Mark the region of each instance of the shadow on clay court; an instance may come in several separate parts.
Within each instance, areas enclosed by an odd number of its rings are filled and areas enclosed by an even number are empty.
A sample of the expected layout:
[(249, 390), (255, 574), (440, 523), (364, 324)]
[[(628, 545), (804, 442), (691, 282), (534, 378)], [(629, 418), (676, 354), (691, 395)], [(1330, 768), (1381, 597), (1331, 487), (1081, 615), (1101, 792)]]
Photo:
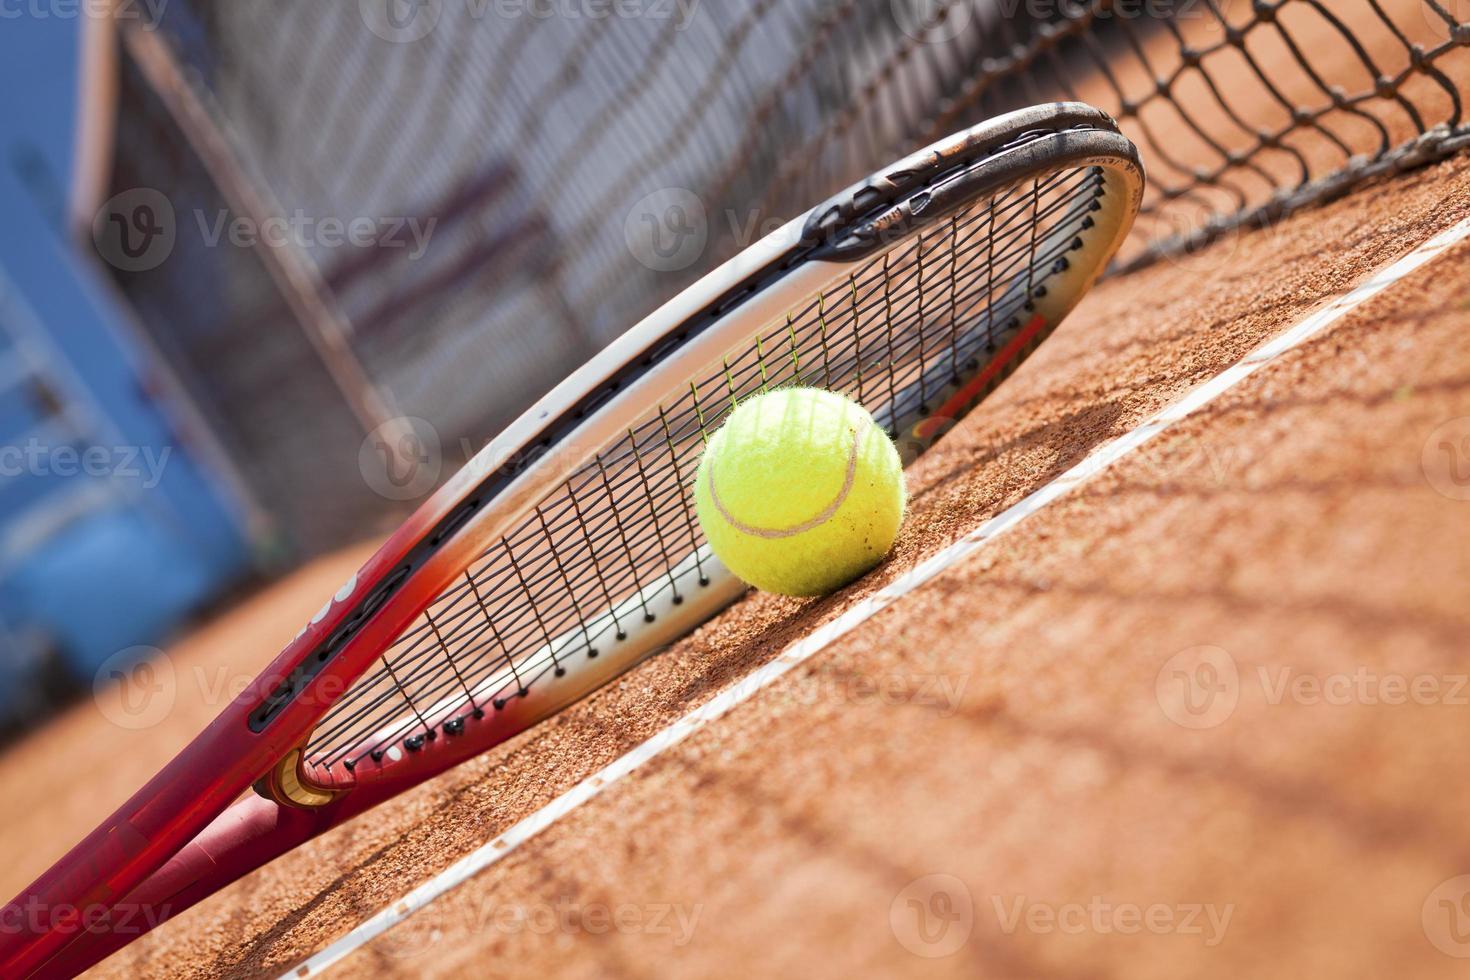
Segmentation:
[(1043, 486), (1075, 465), (1098, 445), (1119, 434), (1113, 428), (1125, 409), (1120, 401), (1107, 401), (1085, 407), (999, 443), (978, 446), (972, 451), (948, 451), (941, 445), (939, 453), (950, 462), (941, 471), (924, 473), (925, 487), (911, 494), (910, 501), (915, 511), (913, 517), (922, 520), (929, 508), (928, 502), (957, 481), (1011, 456), (1024, 456), (1035, 450), (1054, 447), (1055, 455), (1049, 463), (1013, 485), (1009, 465), (1000, 484), (1003, 492), (984, 502), (981, 510), (994, 513)]

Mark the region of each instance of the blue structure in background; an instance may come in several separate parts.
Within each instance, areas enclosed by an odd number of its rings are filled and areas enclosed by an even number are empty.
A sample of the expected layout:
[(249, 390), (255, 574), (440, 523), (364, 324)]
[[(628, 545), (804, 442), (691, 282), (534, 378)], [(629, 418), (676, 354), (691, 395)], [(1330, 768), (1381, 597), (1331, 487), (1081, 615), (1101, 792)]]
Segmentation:
[(76, 18), (27, 16), (4, 21), (0, 36), (0, 297), (0, 722), (32, 709), (36, 677), (59, 661), (76, 683), (88, 685), (106, 658), (131, 646), (159, 644), (180, 619), (249, 569), (250, 553), (243, 515), (221, 481), (180, 436), (149, 380), (156, 367), (137, 343), (112, 288), (92, 257), (77, 247), (67, 223), (67, 191), (72, 173), (81, 21)]

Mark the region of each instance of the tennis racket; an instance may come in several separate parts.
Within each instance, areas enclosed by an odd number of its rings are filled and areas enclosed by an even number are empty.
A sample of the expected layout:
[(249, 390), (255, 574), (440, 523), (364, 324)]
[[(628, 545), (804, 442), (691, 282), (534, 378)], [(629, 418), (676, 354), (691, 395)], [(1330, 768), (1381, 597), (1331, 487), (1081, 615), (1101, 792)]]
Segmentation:
[(62, 976), (85, 968), (142, 932), (290, 849), (553, 715), (708, 619), (745, 589), (707, 550), (694, 515), (690, 484), (703, 444), (740, 398), (771, 387), (800, 384), (840, 391), (861, 402), (897, 441), (907, 461), (923, 452), (1035, 350), (1103, 272), (1138, 213), (1144, 178), (1136, 150), (1106, 114), (1081, 104), (1060, 102), (1008, 114), (941, 141), (854, 185), (727, 262), (635, 326), (531, 408), (423, 505), (334, 596), (269, 667), (176, 759), (4, 910), (0, 974)]

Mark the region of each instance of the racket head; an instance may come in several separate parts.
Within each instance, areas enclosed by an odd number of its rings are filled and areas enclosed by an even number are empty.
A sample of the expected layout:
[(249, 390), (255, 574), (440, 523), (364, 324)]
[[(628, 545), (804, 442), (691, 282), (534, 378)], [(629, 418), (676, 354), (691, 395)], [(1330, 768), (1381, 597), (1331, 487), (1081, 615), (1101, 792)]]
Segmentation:
[[(744, 590), (702, 547), (686, 486), (703, 440), (742, 395), (785, 383), (820, 384), (858, 397), (913, 457), (990, 392), (1049, 334), (1104, 270), (1137, 214), (1144, 179), (1137, 152), (1108, 116), (1079, 103), (1057, 103), (1003, 116), (918, 152), (829, 200), (714, 271), (634, 327), (519, 418), (428, 500), (326, 604), (285, 650), (181, 754), (11, 904), (74, 907), (157, 893), (175, 913), (266, 860), (548, 716), (709, 617)], [(70, 944), (65, 963), (85, 964), (127, 938), (82, 947), (74, 921), (0, 938), (0, 963), (23, 976)], [(238, 798), (254, 782), (266, 807)]]
[(1136, 151), (1108, 116), (1080, 103), (1061, 103), (1010, 113), (919, 151), (813, 209), (707, 276), (622, 336), (520, 418), (422, 508), (316, 618), (264, 679), (249, 717), (253, 732), (284, 731), (297, 752), (272, 769), (258, 788), (283, 803), (311, 806), (368, 786), (391, 792), (492, 746), (576, 699), (718, 611), (743, 590), (703, 547), (687, 486), (703, 442), (740, 398), (767, 387), (808, 383), (846, 392), (867, 406), (898, 442), (907, 461), (920, 454), (1026, 359), (1085, 294), (1121, 244), (1141, 201), (1143, 175)]

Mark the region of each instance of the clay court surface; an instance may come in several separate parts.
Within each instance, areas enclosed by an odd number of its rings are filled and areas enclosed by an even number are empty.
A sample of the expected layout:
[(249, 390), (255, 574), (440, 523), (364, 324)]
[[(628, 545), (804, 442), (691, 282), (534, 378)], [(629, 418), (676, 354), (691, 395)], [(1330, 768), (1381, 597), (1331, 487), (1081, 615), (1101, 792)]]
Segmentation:
[[(1461, 976), (1468, 947), (1454, 917), (1466, 889), (1440, 885), (1470, 871), (1463, 750), (1470, 714), (1470, 506), (1460, 442), (1470, 436), (1470, 245), (1460, 245), (916, 592), (336, 967), (340, 976), (1313, 976)], [(1470, 162), (1462, 158), (1392, 180), (1190, 258), (1103, 283), (1033, 360), (909, 472), (913, 507), (897, 553), (869, 578), (827, 601), (754, 596), (561, 717), (251, 875), (103, 964), (103, 977), (278, 975), (782, 651), (785, 646), (1040, 486), (1383, 266), (1470, 214)], [(157, 675), (165, 706), (133, 729), (115, 699), (84, 703), (0, 757), (1, 890), (16, 893), (178, 750), (367, 556), (368, 547), (314, 565), (223, 614), (172, 646)], [(1174, 698), (1172, 681), (1187, 676), (1225, 700)]]
[[(1016, 977), (1463, 976), (1470, 945), (1470, 809), (1463, 755), (1470, 718), (1470, 243), (1461, 244), (868, 622), (334, 968), (337, 976), (956, 976)], [(1470, 213), (1470, 159), (1463, 157), (1376, 183), (1271, 228), (1228, 237), (1195, 256), (1103, 282), (1032, 360), (908, 472), (912, 509), (896, 554), (868, 578), (825, 601), (755, 595), (565, 714), (252, 874), (102, 964), (99, 977), (279, 976), (932, 555)], [(376, 545), (376, 541), (308, 567), (228, 610), (169, 647), (144, 709), (106, 692), (0, 755), (0, 891), (15, 895), (164, 764), (273, 656)]]

